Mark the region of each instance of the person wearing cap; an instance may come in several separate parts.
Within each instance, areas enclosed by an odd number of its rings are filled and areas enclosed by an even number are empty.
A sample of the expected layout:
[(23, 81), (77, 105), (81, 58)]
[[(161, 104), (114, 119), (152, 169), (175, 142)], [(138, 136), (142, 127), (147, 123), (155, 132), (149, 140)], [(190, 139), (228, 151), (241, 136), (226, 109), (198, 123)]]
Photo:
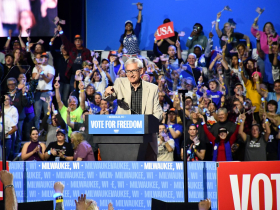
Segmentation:
[(86, 60), (92, 61), (91, 51), (83, 46), (83, 41), (81, 36), (77, 34), (74, 38), (74, 44), (71, 43), (63, 33), (62, 28), (59, 24), (56, 29), (61, 33), (62, 33), (60, 36), (63, 44), (66, 51), (69, 52), (69, 59), (65, 73), (65, 75), (69, 80), (70, 78), (70, 91), (71, 93), (74, 89), (74, 84), (76, 72), (77, 70), (82, 69), (82, 62)]
[(245, 86), (247, 90), (246, 97), (250, 99), (252, 103), (252, 105), (256, 107), (255, 111), (254, 112), (254, 118), (258, 124), (259, 122), (260, 124), (259, 109), (261, 105), (261, 96), (257, 90), (257, 85), (258, 85), (263, 81), (259, 81), (262, 80), (262, 74), (259, 72), (255, 71), (249, 79), (246, 78), (243, 71), (241, 71), (241, 75), (244, 82)]
[[(42, 120), (41, 126), (47, 134), (46, 139), (46, 146), (48, 147), (50, 143), (56, 141), (56, 130), (59, 128), (66, 130), (67, 129), (66, 124), (66, 123), (62, 118), (60, 113), (56, 110), (55, 110), (53, 105), (52, 104), (52, 97), (50, 95), (50, 100), (46, 99), (46, 103), (48, 104), (48, 111), (47, 113)], [(51, 121), (49, 124), (48, 121), (51, 116)], [(50, 106), (52, 105), (52, 107)], [(67, 139), (66, 140), (67, 142)]]
[(7, 83), (7, 79), (10, 78), (18, 78), (19, 74), (20, 76), (20, 71), (18, 67), (16, 66), (14, 66), (14, 56), (11, 54), (5, 54), (5, 64), (3, 64), (4, 69), (4, 73), (2, 77), (1, 88), (1, 93), (4, 94), (8, 91)]
[(49, 55), (45, 52), (41, 54), (41, 58), (40, 62), (42, 62), (41, 64), (37, 64), (33, 69), (32, 73), (32, 77), (33, 79), (39, 74), (40, 74), (39, 81), (36, 89), (35, 98), (34, 108), (35, 110), (35, 127), (39, 129), (39, 123), (42, 109), (44, 109), (44, 115), (48, 113), (47, 112), (48, 104), (42, 100), (41, 101), (41, 97), (45, 98), (49, 97), (53, 88), (52, 89), (52, 84), (55, 73), (55, 69), (52, 66), (48, 65), (48, 61)]
[(193, 53), (194, 47), (195, 45), (199, 44), (204, 49), (206, 48), (208, 41), (207, 37), (204, 35), (203, 31), (203, 27), (200, 23), (196, 23), (193, 27), (193, 30), (188, 38), (187, 43), (186, 41), (186, 45), (188, 48), (188, 54)]
[[(62, 99), (63, 103), (67, 105), (68, 97), (70, 93), (70, 83), (69, 79), (65, 76), (65, 71), (66, 73), (67, 66), (69, 59), (69, 52), (65, 49), (64, 45), (61, 45), (60, 49), (60, 53), (55, 50), (54, 44), (53, 44), (51, 45), (50, 46), (50, 51), (53, 58), (53, 61), (54, 67), (56, 71), (55, 73), (56, 77), (60, 82), (60, 94), (62, 95)], [(52, 40), (53, 39), (52, 37), (51, 41), (53, 43), (54, 40)]]
[(133, 25), (132, 21), (128, 20), (125, 23), (125, 29), (124, 34), (121, 35), (120, 40), (119, 40), (121, 44), (118, 50), (118, 53), (121, 53), (124, 49), (126, 50), (125, 54), (123, 54), (122, 58), (124, 63), (128, 58), (136, 58), (137, 56), (140, 52), (139, 46), (139, 42), (138, 40), (141, 28), (142, 12), (142, 5), (139, 3), (137, 3), (138, 10), (139, 10), (138, 14), (138, 18), (137, 23), (135, 29), (133, 29)]
[(259, 124), (253, 124), (251, 128), (251, 133), (247, 134), (243, 131), (246, 118), (246, 117), (243, 113), (241, 116), (241, 124), (239, 128), (239, 134), (245, 143), (246, 144), (245, 149), (245, 154), (244, 161), (266, 161), (267, 156), (266, 151), (267, 142), (269, 138), (271, 132), (268, 120), (267, 121), (266, 115), (263, 115), (263, 121), (265, 129), (263, 134), (265, 135), (261, 134), (261, 129)]
[[(163, 54), (167, 54), (169, 46), (171, 45), (175, 46), (177, 40), (181, 41), (180, 40), (178, 36), (178, 32), (176, 31), (174, 31), (175, 35), (171, 37), (159, 40), (155, 40), (155, 44), (156, 44), (159, 51)], [(172, 21), (168, 18), (166, 18), (165, 20), (164, 18), (163, 24), (165, 24), (170, 22)], [(157, 54), (157, 52), (154, 53)], [(156, 33), (155, 34), (156, 36)]]
[[(182, 125), (178, 124), (177, 125), (177, 120), (178, 112), (175, 108), (171, 108), (168, 112), (163, 114), (163, 118), (162, 123), (166, 123), (167, 124), (168, 134), (170, 138), (174, 139), (175, 143), (174, 156), (174, 161), (176, 161), (180, 160), (180, 153), (181, 137), (183, 132), (183, 128)], [(167, 118), (166, 116), (167, 113)]]
[(67, 135), (65, 130), (60, 128), (57, 128), (56, 131), (56, 141), (50, 143), (47, 147), (45, 151), (44, 156), (45, 160), (50, 161), (57, 161), (55, 160), (64, 161), (72, 161), (74, 153), (71, 143), (66, 142)]
[(203, 121), (202, 123), (204, 131), (207, 137), (212, 144), (214, 149), (212, 162), (213, 161), (231, 161), (233, 160), (232, 156), (231, 147), (233, 144), (237, 139), (238, 131), (239, 131), (240, 123), (238, 123), (232, 135), (229, 135), (229, 133), (226, 127), (220, 127), (218, 130), (218, 135), (214, 136), (208, 129), (203, 115), (199, 115), (199, 116)]

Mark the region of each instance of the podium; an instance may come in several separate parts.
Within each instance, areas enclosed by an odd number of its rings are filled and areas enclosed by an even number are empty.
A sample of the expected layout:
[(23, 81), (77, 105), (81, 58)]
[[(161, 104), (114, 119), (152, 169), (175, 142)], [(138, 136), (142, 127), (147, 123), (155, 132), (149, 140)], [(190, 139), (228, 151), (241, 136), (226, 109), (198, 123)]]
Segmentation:
[(159, 120), (152, 115), (88, 115), (88, 120), (89, 134), (93, 134), (93, 142), (98, 144), (100, 150), (102, 161), (145, 161), (147, 156), (150, 156), (153, 151), (152, 148), (157, 150), (157, 138), (156, 134), (159, 128)]

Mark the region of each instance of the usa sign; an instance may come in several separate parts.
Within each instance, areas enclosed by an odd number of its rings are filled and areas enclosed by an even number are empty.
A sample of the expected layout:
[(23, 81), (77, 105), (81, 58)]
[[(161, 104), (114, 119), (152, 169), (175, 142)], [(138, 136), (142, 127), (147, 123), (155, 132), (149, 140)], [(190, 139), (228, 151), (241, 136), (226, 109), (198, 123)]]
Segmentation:
[(280, 210), (280, 161), (271, 161), (269, 162), (225, 162), (219, 163), (217, 170), (218, 194), (218, 209), (237, 210)]
[(174, 36), (175, 36), (173, 22), (171, 22), (163, 24), (158, 27), (156, 35), (156, 39), (159, 40), (167, 38)]

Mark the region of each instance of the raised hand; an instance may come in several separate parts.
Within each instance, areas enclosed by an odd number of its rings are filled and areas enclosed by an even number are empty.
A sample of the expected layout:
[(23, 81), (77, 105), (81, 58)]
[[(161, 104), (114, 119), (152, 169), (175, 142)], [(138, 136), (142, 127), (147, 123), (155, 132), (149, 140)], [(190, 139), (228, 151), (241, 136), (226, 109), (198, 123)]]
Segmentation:
[(84, 90), (85, 86), (83, 81), (80, 81), (79, 84), (78, 88), (81, 90)]
[(93, 201), (91, 201), (87, 203), (86, 202), (86, 194), (80, 194), (82, 195), (78, 197), (78, 202), (76, 199), (75, 202), (76, 206), (76, 210), (85, 210), (89, 207), (92, 202)]
[(273, 42), (272, 37), (269, 37), (267, 41), (268, 41), (268, 45), (271, 46), (272, 46)]
[(259, 30), (256, 34), (256, 39), (259, 40), (260, 40), (260, 35)]
[(1, 170), (0, 173), (0, 179), (4, 186), (11, 185), (13, 185), (13, 174), (12, 174), (9, 172), (5, 170)]
[(176, 41), (176, 47), (179, 48), (180, 47), (180, 43), (177, 39)]
[(222, 13), (220, 11), (217, 15), (217, 20), (220, 19)]
[(209, 37), (210, 39), (214, 37), (214, 34), (211, 32), (209, 32)]
[(64, 187), (63, 183), (61, 182), (55, 182), (54, 185), (54, 189), (56, 193), (63, 193)]
[(55, 89), (59, 89), (60, 85), (58, 81), (56, 81), (56, 83), (54, 85)]

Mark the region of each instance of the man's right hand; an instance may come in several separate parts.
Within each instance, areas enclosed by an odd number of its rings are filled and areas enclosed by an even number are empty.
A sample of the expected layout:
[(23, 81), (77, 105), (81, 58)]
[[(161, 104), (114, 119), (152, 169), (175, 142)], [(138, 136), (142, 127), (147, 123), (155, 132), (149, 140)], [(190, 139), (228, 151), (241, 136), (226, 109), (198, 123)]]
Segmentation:
[(13, 185), (13, 175), (9, 172), (5, 170), (1, 170), (3, 171), (0, 171), (0, 179), (4, 186), (11, 185)]
[(114, 90), (113, 86), (108, 86), (105, 90), (105, 96), (112, 95), (114, 92)]

